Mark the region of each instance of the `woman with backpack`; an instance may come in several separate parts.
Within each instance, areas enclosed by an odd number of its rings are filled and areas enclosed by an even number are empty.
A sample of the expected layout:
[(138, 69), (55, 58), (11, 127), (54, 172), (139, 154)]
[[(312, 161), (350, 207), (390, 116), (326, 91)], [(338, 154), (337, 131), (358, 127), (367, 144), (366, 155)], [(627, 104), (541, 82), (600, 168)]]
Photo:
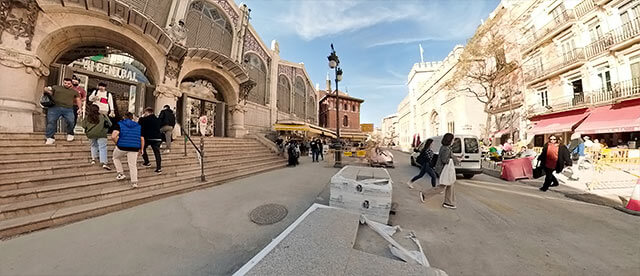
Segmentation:
[(425, 140), (425, 144), (422, 150), (416, 159), (417, 163), (420, 165), (421, 169), (419, 174), (415, 176), (409, 181), (407, 183), (410, 189), (414, 189), (413, 183), (422, 177), (426, 174), (430, 175), (432, 188), (436, 186), (436, 176), (435, 172), (431, 166), (434, 154), (431, 149), (431, 145), (433, 141), (432, 139)]
[(91, 164), (95, 164), (95, 159), (99, 154), (99, 160), (104, 170), (112, 170), (108, 165), (107, 156), (107, 133), (112, 124), (108, 117), (104, 114), (101, 114), (98, 106), (93, 104), (88, 106), (86, 117), (79, 125), (85, 129), (86, 136), (89, 140), (91, 149)]

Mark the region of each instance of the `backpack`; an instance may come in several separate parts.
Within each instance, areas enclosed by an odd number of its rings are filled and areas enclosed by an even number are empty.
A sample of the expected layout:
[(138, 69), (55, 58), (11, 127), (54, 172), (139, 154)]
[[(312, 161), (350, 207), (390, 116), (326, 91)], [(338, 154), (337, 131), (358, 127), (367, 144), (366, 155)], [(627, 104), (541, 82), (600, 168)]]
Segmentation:
[(427, 155), (425, 150), (422, 150), (416, 159), (416, 162), (421, 165), (426, 163), (427, 161)]
[(45, 93), (44, 93), (41, 98), (40, 100), (40, 104), (42, 108), (47, 108), (55, 106), (55, 103), (51, 94)]

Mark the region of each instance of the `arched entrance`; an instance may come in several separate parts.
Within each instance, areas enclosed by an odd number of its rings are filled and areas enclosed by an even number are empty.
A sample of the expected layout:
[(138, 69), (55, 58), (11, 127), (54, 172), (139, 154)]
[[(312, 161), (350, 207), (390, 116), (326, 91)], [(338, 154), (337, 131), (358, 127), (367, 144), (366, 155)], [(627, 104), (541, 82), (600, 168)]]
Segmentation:
[[(232, 136), (230, 130), (233, 115), (230, 107), (237, 105), (237, 94), (233, 85), (219, 72), (205, 68), (199, 68), (186, 72), (181, 79), (179, 87), (182, 94), (177, 101), (177, 116), (185, 131), (189, 134), (195, 136), (208, 136), (223, 137)], [(183, 70), (192, 68), (192, 62), (183, 67)]]
[(436, 136), (439, 135), (440, 129), (440, 121), (438, 113), (435, 111), (433, 111), (431, 115), (430, 122), (432, 134), (432, 136)]
[[(161, 79), (164, 68), (158, 64), (164, 63), (165, 56), (160, 47), (142, 35), (133, 33), (124, 28), (112, 24), (106, 25), (100, 24), (102, 20), (94, 19), (95, 25), (72, 25), (51, 30), (47, 35), (38, 40), (37, 47), (35, 51), (45, 65), (49, 67), (50, 73), (47, 77), (42, 79), (35, 92), (40, 93), (40, 87), (60, 84), (63, 78), (69, 78), (75, 75), (80, 81), (80, 85), (90, 96), (93, 90), (97, 90), (98, 83), (105, 83), (113, 100), (114, 121), (119, 120), (127, 111), (139, 115), (146, 105), (153, 107), (155, 103), (154, 91), (156, 82)], [(34, 130), (38, 131), (45, 127), (44, 120), (44, 115), (34, 117)], [(61, 23), (64, 25), (64, 17)]]

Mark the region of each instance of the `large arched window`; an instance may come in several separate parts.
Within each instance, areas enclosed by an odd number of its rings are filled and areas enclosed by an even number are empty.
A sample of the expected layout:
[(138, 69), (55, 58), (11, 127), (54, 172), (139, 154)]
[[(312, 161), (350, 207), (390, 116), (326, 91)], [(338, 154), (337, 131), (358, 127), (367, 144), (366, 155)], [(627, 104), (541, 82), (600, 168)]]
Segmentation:
[(305, 114), (305, 100), (306, 86), (303, 78), (299, 76), (297, 76), (295, 81), (294, 96), (294, 114), (301, 118), (304, 118)]
[(137, 0), (135, 1), (127, 1), (127, 4), (131, 5), (131, 8), (139, 11), (148, 17), (153, 21), (160, 26), (165, 26), (171, 7), (173, 1), (159, 0)]
[(431, 127), (432, 135), (430, 136), (435, 136), (439, 135), (439, 127), (440, 129), (439, 122), (439, 118), (438, 113), (434, 111), (431, 116)]
[(316, 102), (315, 96), (310, 93), (309, 94), (307, 98), (307, 118), (313, 120), (311, 121), (315, 121), (317, 117)]
[(280, 111), (289, 113), (290, 111), (290, 103), (291, 87), (288, 78), (284, 75), (279, 75), (278, 79), (277, 102), (277, 107)]
[(263, 105), (267, 103), (267, 96), (266, 89), (267, 91), (266, 78), (267, 74), (265, 65), (260, 58), (256, 55), (252, 53), (246, 53), (244, 59), (244, 63), (247, 70), (250, 78), (256, 82), (256, 85), (248, 95), (248, 100)]
[(193, 1), (189, 7), (186, 18), (187, 38), (187, 47), (196, 47), (212, 49), (227, 56), (231, 56), (231, 52), (233, 33), (233, 29), (231, 24), (227, 19), (223, 12), (214, 5), (205, 1)]

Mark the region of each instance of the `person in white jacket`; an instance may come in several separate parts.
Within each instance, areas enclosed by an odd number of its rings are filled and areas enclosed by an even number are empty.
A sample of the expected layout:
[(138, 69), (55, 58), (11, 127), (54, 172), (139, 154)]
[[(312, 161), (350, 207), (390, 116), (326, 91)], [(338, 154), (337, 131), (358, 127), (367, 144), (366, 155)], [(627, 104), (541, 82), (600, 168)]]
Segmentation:
[(115, 115), (113, 103), (114, 103), (111, 93), (106, 91), (106, 84), (102, 82), (98, 84), (98, 90), (94, 91), (89, 97), (89, 100), (99, 107), (101, 113), (113, 118)]

